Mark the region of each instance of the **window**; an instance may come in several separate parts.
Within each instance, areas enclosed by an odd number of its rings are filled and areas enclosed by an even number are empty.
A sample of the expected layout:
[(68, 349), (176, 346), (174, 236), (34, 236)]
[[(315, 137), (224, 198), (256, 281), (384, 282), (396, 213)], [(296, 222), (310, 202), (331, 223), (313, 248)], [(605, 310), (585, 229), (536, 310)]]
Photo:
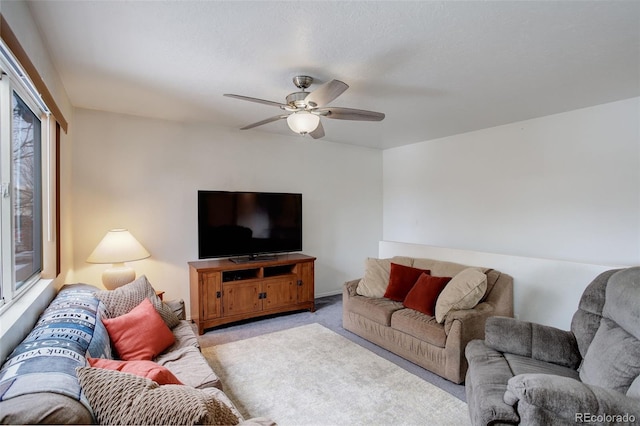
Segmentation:
[(43, 172), (48, 173), (48, 163), (42, 160), (49, 154), (48, 132), (49, 112), (27, 77), (4, 46), (0, 46), (0, 70), (1, 74), (0, 85), (0, 176), (1, 180), (0, 203), (0, 248), (2, 267), (0, 278), (0, 305), (14, 300), (40, 278), (43, 270), (44, 256), (43, 244), (44, 234), (44, 217), (50, 213), (45, 207), (43, 201), (49, 194), (45, 185), (48, 179), (43, 179)]
[(31, 278), (42, 271), (42, 200), (41, 155), (41, 121), (14, 91), (12, 105), (12, 176), (11, 188), (13, 213), (13, 243), (15, 282), (16, 289), (20, 288)]

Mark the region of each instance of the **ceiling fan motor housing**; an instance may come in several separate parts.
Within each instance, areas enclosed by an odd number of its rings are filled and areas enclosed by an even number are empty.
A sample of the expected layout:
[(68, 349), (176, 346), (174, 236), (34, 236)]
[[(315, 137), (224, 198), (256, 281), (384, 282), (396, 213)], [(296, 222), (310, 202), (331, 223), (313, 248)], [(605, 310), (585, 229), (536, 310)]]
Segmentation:
[(295, 92), (290, 94), (286, 97), (286, 101), (289, 106), (296, 108), (306, 108), (307, 104), (304, 100), (310, 92)]
[(293, 77), (293, 82), (296, 87), (302, 90), (302, 91), (289, 94), (286, 98), (287, 104), (293, 108), (298, 109), (302, 108), (303, 109), (307, 108), (307, 104), (304, 100), (309, 93), (304, 91), (306, 89), (313, 83), (313, 78), (309, 76), (301, 75)]

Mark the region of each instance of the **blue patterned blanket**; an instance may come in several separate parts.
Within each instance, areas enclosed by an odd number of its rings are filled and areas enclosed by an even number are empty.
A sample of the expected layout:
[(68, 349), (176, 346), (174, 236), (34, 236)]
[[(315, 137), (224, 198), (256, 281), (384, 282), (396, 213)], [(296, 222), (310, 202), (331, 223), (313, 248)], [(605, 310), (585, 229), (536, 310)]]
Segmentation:
[(98, 288), (84, 284), (74, 284), (63, 287), (57, 296), (43, 313), (29, 335), (18, 345), (7, 359), (0, 370), (0, 401), (35, 392), (55, 392), (71, 397), (81, 402), (91, 410), (83, 394), (75, 372), (76, 367), (87, 365), (86, 356), (112, 358), (108, 333), (101, 320), (106, 307), (93, 295)]

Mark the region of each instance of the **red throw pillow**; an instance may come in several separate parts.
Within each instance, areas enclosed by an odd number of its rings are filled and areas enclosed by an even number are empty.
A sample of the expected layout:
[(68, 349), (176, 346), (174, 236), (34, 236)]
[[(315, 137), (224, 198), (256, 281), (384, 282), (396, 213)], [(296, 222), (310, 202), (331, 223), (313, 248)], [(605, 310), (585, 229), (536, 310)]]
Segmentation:
[(452, 278), (450, 277), (436, 277), (426, 274), (422, 274), (418, 279), (413, 287), (407, 295), (403, 303), (405, 307), (418, 311), (430, 316), (435, 316), (435, 305), (438, 297), (447, 284)]
[(121, 360), (151, 360), (175, 342), (175, 337), (171, 331), (148, 299), (144, 299), (139, 305), (126, 314), (110, 319), (102, 319), (111, 340)]
[(166, 368), (154, 362), (146, 360), (138, 360), (126, 361), (97, 358), (88, 358), (90, 366), (93, 367), (124, 372), (129, 373), (148, 378), (161, 385), (170, 384), (182, 385), (183, 383), (178, 380), (173, 373)]
[(430, 270), (424, 270), (398, 264), (392, 263), (391, 262), (389, 283), (385, 292), (384, 297), (395, 301), (402, 302), (415, 283), (422, 273), (430, 274)]

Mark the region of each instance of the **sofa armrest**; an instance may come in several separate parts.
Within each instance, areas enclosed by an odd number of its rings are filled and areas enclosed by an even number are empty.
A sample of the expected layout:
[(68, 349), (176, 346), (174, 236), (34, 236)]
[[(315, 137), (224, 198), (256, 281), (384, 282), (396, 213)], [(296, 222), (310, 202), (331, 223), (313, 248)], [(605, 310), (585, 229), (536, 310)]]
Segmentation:
[(582, 358), (579, 352), (576, 339), (573, 333), (552, 327), (506, 317), (492, 317), (487, 320), (485, 327), (485, 341), (488, 346), (498, 351), (525, 356), (538, 360), (552, 363), (575, 369), (579, 366)]
[(358, 284), (360, 281), (360, 279), (356, 279), (349, 281), (345, 282), (344, 287), (344, 292), (349, 296), (354, 296), (357, 294), (356, 291)]
[[(535, 424), (547, 422), (561, 423), (557, 419), (561, 419), (568, 423), (633, 423), (640, 419), (640, 401), (636, 399), (612, 390), (586, 384), (571, 378), (560, 376), (544, 374), (522, 374), (513, 377), (508, 381), (507, 390), (504, 397), (506, 403), (512, 405), (517, 404), (522, 424)], [(552, 416), (545, 419), (540, 417)]]
[(164, 302), (176, 315), (180, 320), (185, 320), (186, 318), (185, 307), (184, 300), (180, 299), (176, 300), (173, 300)]
[(477, 325), (481, 325), (479, 333), (474, 333), (473, 339), (484, 339), (484, 321), (494, 313), (493, 305), (489, 303), (483, 302), (470, 309), (459, 310), (451, 311), (446, 315), (444, 325), (445, 333), (448, 335), (454, 321), (466, 322), (473, 323)]
[(485, 322), (490, 316), (495, 314), (494, 306), (490, 303), (481, 303), (470, 309), (450, 311), (445, 318), (444, 327), (444, 331), (446, 335), (445, 352), (446, 363), (447, 367), (446, 378), (456, 383), (461, 383), (464, 379), (468, 364), (465, 355), (465, 349), (468, 343), (473, 340), (481, 340), (484, 338)]

